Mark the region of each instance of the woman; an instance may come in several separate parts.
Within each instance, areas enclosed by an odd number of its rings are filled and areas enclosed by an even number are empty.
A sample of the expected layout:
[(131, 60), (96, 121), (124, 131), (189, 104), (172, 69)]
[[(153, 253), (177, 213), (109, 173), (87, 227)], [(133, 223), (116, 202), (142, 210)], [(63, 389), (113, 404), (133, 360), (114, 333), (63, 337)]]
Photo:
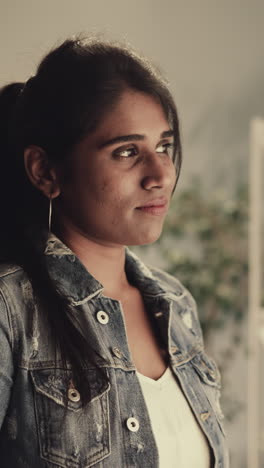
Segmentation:
[(44, 58), (35, 75), (24, 84), (16, 82), (2, 89), (0, 100), (2, 131), (1, 145), (2, 203), (0, 290), (0, 387), (2, 402), (0, 413), (0, 459), (2, 468), (93, 467), (191, 468), (228, 467), (219, 403), (219, 374), (213, 361), (204, 352), (201, 332), (194, 301), (178, 280), (159, 270), (146, 267), (126, 246), (153, 243), (160, 235), (166, 213), (180, 172), (181, 150), (177, 112), (172, 98), (165, 84), (150, 64), (126, 48), (104, 42), (68, 40)]

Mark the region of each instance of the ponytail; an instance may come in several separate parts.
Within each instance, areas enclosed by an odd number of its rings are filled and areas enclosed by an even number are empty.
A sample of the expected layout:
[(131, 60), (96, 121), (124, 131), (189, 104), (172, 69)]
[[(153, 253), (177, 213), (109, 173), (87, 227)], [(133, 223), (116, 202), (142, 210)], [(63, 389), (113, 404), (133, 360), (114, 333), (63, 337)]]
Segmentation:
[[(90, 393), (90, 383), (85, 372), (85, 367), (92, 364), (96, 367), (104, 380), (106, 380), (105, 373), (96, 365), (94, 357), (95, 353), (80, 331), (74, 314), (66, 298), (57, 291), (56, 286), (51, 279), (47, 269), (44, 252), (48, 236), (47, 228), (48, 220), (48, 202), (40, 192), (32, 186), (26, 174), (20, 142), (16, 140), (18, 133), (15, 127), (17, 119), (16, 112), (21, 112), (19, 104), (24, 87), (23, 83), (15, 83), (6, 86), (0, 90), (0, 122), (1, 126), (0, 157), (1, 174), (0, 179), (0, 207), (1, 217), (0, 242), (0, 262), (11, 262), (20, 265), (29, 277), (34, 292), (35, 300), (42, 304), (42, 308), (45, 312), (55, 346), (60, 352), (55, 356), (63, 365), (65, 373), (67, 375), (67, 360), (72, 368), (72, 378), (82, 397), (83, 406), (89, 401)], [(45, 211), (46, 227), (43, 214), (39, 215), (40, 210)], [(33, 309), (28, 312), (33, 314)]]
[(17, 220), (17, 215), (19, 212), (17, 195), (19, 191), (20, 179), (17, 174), (18, 170), (15, 160), (14, 142), (12, 132), (13, 134), (13, 120), (16, 110), (16, 106), (24, 86), (24, 83), (13, 83), (6, 86), (0, 90), (0, 206), (1, 218), (0, 241), (0, 259), (1, 257), (1, 249), (3, 247), (5, 240), (9, 238), (10, 235), (13, 236)]

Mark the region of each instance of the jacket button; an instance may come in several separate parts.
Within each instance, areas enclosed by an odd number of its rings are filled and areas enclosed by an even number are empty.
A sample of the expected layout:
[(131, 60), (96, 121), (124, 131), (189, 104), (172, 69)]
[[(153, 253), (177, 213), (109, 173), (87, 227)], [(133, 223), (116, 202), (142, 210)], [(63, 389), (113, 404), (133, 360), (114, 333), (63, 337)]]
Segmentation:
[(139, 428), (139, 422), (136, 418), (132, 417), (131, 417), (127, 419), (126, 424), (128, 429), (132, 432), (137, 432)]
[(76, 402), (80, 401), (80, 393), (75, 388), (72, 388), (68, 389), (68, 396), (69, 400), (73, 401), (71, 402)]
[(112, 352), (114, 355), (115, 356), (118, 358), (122, 358), (123, 354), (122, 353), (118, 347), (113, 347), (112, 350)]
[(107, 324), (109, 320), (109, 317), (107, 313), (103, 311), (101, 311), (101, 310), (97, 312), (96, 316), (99, 323), (103, 324)]

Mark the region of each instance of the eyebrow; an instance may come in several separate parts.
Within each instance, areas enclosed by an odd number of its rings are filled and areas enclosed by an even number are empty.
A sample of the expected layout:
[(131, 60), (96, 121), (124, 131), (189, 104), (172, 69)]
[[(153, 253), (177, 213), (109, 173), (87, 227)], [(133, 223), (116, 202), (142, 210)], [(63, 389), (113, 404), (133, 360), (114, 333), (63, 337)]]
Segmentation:
[[(145, 139), (145, 135), (137, 134), (130, 134), (128, 135), (121, 135), (101, 143), (100, 142), (99, 149), (105, 148), (104, 147), (119, 143), (133, 141), (141, 141)], [(162, 132), (160, 136), (161, 139), (165, 138), (172, 137), (174, 134), (173, 130), (169, 130)]]

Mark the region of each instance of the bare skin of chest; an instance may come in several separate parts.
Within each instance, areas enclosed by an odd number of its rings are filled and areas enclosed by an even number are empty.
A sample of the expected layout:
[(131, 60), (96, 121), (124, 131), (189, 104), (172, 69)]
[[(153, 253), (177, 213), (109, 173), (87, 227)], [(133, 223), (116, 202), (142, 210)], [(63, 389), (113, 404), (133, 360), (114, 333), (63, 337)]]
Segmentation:
[(149, 319), (147, 313), (141, 294), (136, 288), (131, 287), (121, 301), (124, 314), (128, 342), (133, 361), (137, 370), (142, 374), (156, 380), (164, 373), (167, 367), (166, 354), (161, 348), (156, 337)]

